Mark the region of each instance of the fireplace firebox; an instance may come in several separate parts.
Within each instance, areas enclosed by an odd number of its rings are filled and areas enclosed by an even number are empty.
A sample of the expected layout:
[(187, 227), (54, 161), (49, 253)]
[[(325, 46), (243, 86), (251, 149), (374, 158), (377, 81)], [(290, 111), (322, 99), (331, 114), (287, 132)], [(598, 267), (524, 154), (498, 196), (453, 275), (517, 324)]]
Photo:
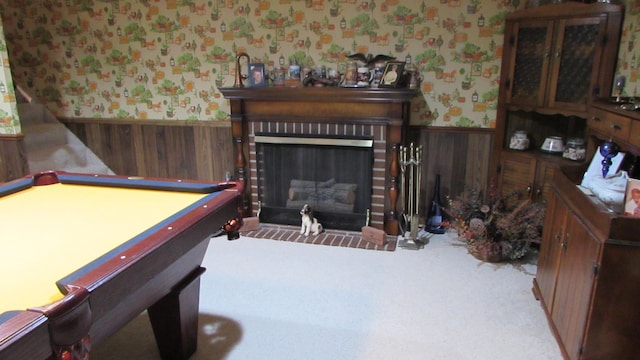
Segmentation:
[[(230, 101), (231, 110), (232, 134), (235, 145), (235, 177), (245, 183), (244, 216), (256, 216), (260, 208), (260, 221), (294, 225), (300, 223), (299, 209), (306, 203), (315, 208), (317, 217), (328, 228), (360, 230), (366, 220), (367, 210), (370, 210), (370, 226), (380, 229), (391, 235), (399, 234), (398, 207), (400, 169), (398, 155), (399, 147), (404, 144), (405, 131), (409, 118), (411, 100), (419, 91), (410, 89), (390, 89), (318, 87), (256, 87), (252, 88), (220, 88), (221, 93)], [(359, 141), (367, 144), (354, 146)]]
[(373, 139), (369, 137), (346, 137), (311, 135), (271, 134), (256, 133), (255, 138), (258, 200), (261, 208), (260, 216), (262, 221), (269, 223), (293, 225), (300, 224), (299, 210), (307, 203), (314, 211), (314, 216), (328, 229), (360, 230), (366, 223), (367, 212), (371, 205), (373, 154)]

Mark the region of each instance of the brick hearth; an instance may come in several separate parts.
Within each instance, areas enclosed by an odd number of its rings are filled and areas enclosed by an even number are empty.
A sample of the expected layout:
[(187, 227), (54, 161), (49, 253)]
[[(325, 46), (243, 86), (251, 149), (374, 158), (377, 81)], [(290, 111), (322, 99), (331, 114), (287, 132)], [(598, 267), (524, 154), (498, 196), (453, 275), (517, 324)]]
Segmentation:
[(360, 232), (347, 231), (341, 230), (328, 230), (316, 236), (311, 235), (305, 236), (300, 234), (300, 228), (296, 226), (269, 224), (260, 224), (260, 229), (251, 231), (240, 231), (243, 236), (255, 238), (276, 240), (311, 244), (349, 247), (354, 248), (375, 250), (392, 251), (396, 250), (397, 236), (387, 235), (388, 244), (381, 246), (363, 240)]

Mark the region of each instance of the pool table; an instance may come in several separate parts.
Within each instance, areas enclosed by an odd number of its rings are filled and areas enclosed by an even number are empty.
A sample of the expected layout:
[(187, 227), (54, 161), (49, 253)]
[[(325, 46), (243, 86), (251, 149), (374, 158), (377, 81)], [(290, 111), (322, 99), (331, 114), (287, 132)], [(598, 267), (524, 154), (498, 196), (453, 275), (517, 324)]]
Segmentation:
[(200, 277), (204, 270), (201, 265), (211, 235), (226, 233), (230, 239), (237, 238), (240, 222), (242, 182), (208, 183), (183, 180), (77, 174), (51, 171), (32, 175), (0, 185), (0, 273), (3, 277), (0, 283), (0, 359), (86, 359), (92, 349), (147, 309), (161, 356), (166, 359), (186, 359), (195, 351), (197, 344)]

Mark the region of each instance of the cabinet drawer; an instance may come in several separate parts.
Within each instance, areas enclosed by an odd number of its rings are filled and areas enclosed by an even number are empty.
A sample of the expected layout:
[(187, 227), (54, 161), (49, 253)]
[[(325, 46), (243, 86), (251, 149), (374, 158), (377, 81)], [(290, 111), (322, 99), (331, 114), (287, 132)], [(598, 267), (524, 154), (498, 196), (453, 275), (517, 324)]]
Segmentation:
[(618, 139), (626, 141), (629, 139), (629, 134), (631, 131), (631, 119), (617, 114), (602, 111), (596, 108), (592, 108), (592, 115), (587, 124), (590, 127), (596, 130), (606, 136), (611, 136)]
[(629, 142), (634, 145), (640, 147), (640, 121), (632, 121), (631, 130), (629, 136)]

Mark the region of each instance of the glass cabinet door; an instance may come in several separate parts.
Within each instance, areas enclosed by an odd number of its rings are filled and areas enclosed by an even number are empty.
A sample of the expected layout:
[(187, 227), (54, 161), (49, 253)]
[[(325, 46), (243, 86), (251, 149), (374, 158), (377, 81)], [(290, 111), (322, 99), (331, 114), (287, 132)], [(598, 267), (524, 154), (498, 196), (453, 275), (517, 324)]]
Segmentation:
[(593, 69), (599, 62), (600, 55), (599, 46), (599, 38), (604, 30), (600, 26), (606, 22), (597, 17), (590, 18), (568, 19), (558, 21), (557, 37), (552, 58), (552, 66), (549, 91), (549, 107), (560, 107), (578, 110), (586, 110), (588, 100), (596, 95), (598, 91)]
[(544, 103), (548, 77), (549, 59), (552, 43), (553, 22), (549, 21), (515, 22), (513, 36), (510, 40), (512, 48), (511, 55), (510, 84), (507, 94), (507, 103), (535, 106), (543, 106)]

